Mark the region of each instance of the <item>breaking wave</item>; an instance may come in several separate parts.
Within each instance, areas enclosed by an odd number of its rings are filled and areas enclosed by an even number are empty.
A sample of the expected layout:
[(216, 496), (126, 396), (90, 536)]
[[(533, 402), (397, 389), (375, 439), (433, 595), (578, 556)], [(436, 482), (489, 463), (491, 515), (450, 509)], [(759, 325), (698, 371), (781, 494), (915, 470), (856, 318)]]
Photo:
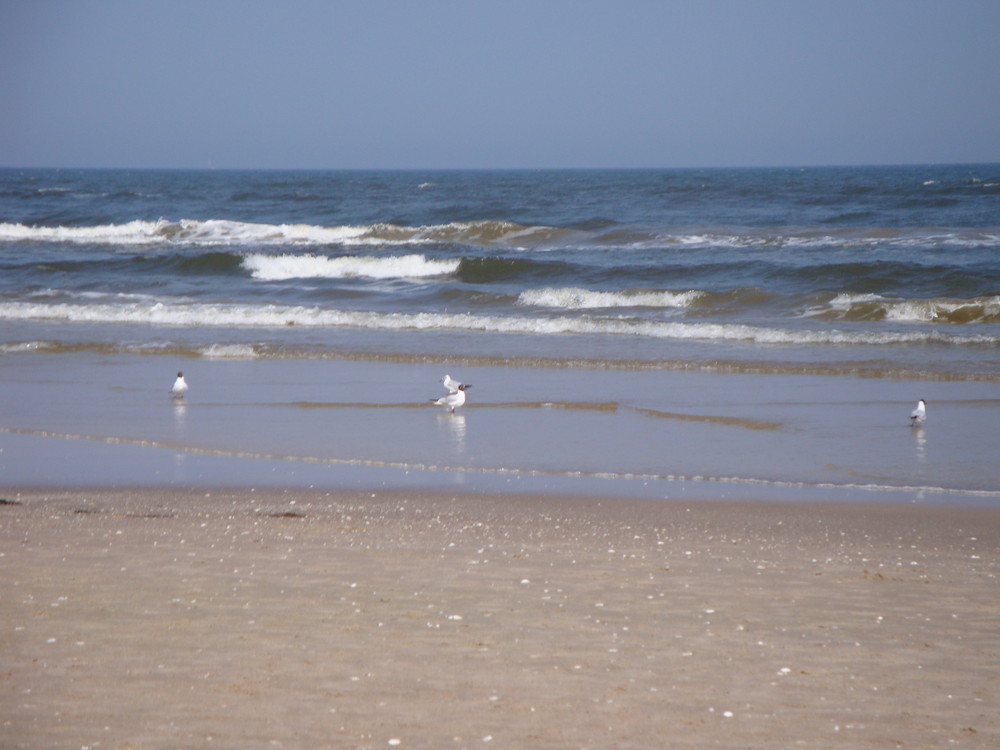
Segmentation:
[(292, 326), (386, 330), (457, 330), (505, 334), (561, 335), (598, 335), (720, 342), (743, 342), (774, 345), (890, 345), (929, 344), (995, 346), (1000, 343), (1000, 336), (978, 335), (955, 335), (934, 331), (840, 331), (835, 329), (801, 330), (740, 324), (667, 322), (621, 317), (537, 317), (482, 315), (463, 313), (394, 313), (342, 310), (300, 306), (188, 303), (67, 304), (12, 302), (0, 305), (0, 321), (52, 321), (76, 323), (103, 323), (202, 327), (261, 328)]
[(176, 222), (161, 219), (157, 221), (138, 220), (125, 223), (87, 227), (65, 226), (28, 226), (21, 224), (0, 224), (0, 242), (25, 241), (53, 242), (76, 244), (107, 244), (129, 246), (183, 244), (209, 246), (243, 244), (321, 244), (344, 243), (362, 239), (370, 228), (349, 226), (325, 227), (309, 225), (273, 225), (221, 220), (183, 220)]
[(136, 220), (124, 223), (93, 226), (34, 226), (0, 222), (0, 242), (42, 242), (76, 244), (101, 244), (121, 246), (188, 245), (197, 246), (270, 245), (301, 245), (305, 246), (458, 243), (473, 245), (535, 245), (553, 241), (574, 233), (569, 230), (542, 226), (525, 226), (514, 222), (487, 220), (412, 227), (385, 223), (366, 225), (321, 226), (306, 224), (262, 224), (219, 219), (170, 221), (162, 218), (157, 221)]
[(830, 320), (859, 321), (888, 321), (910, 323), (970, 324), (975, 323), (995, 324), (1000, 323), (1000, 295), (987, 296), (968, 299), (936, 298), (926, 299), (894, 299), (875, 294), (855, 294), (843, 293), (837, 295), (827, 302), (805, 311), (804, 315)]
[(840, 230), (806, 228), (799, 229), (779, 228), (748, 231), (731, 231), (727, 229), (686, 232), (657, 233), (654, 238), (659, 243), (694, 248), (767, 249), (779, 248), (800, 249), (839, 249), (887, 247), (907, 248), (928, 246), (962, 248), (979, 248), (992, 247), (1000, 243), (1000, 232), (994, 229), (976, 230), (941, 229), (934, 227), (907, 229), (869, 229), (847, 228)]
[(415, 278), (439, 276), (455, 273), (459, 266), (460, 260), (430, 260), (419, 254), (390, 257), (330, 257), (310, 255), (294, 255), (286, 254), (275, 256), (252, 254), (243, 258), (242, 265), (255, 279), (268, 281), (309, 278), (338, 278), (361, 277), (379, 279), (402, 278)]
[(631, 307), (668, 308), (686, 308), (704, 296), (704, 292), (693, 290), (681, 292), (665, 291), (631, 291), (613, 292), (593, 291), (577, 288), (548, 288), (524, 291), (520, 294), (517, 301), (519, 305), (571, 309), (583, 309)]
[(991, 248), (1000, 243), (1000, 232), (993, 228), (969, 230), (943, 230), (938, 228), (892, 229), (765, 228), (745, 231), (724, 227), (693, 230), (570, 228), (523, 224), (505, 220), (482, 220), (415, 226), (387, 223), (329, 226), (306, 224), (266, 224), (219, 219), (171, 221), (163, 218), (156, 221), (136, 220), (123, 223), (92, 226), (40, 226), (0, 222), (0, 242), (40, 242), (126, 246), (187, 245), (191, 246), (278, 245), (318, 246), (453, 243), (476, 246), (535, 247), (576, 242), (592, 246), (636, 247), (764, 249), (799, 248), (918, 247)]

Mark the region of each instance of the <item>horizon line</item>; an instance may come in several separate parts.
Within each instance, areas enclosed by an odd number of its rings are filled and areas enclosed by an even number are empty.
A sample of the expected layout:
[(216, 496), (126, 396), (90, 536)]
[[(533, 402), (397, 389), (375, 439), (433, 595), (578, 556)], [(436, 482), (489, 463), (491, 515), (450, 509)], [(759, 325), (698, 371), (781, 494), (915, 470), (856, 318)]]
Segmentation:
[(152, 166), (36, 165), (0, 165), (0, 170), (31, 170), (154, 171), (245, 172), (253, 171), (290, 172), (491, 172), (596, 171), (742, 170), (763, 169), (830, 169), (916, 167), (976, 167), (1000, 165), (1000, 161), (954, 162), (886, 162), (809, 164), (666, 166), (520, 166), (508, 167), (486, 166), (446, 167), (387, 167), (355, 167), (249, 166)]

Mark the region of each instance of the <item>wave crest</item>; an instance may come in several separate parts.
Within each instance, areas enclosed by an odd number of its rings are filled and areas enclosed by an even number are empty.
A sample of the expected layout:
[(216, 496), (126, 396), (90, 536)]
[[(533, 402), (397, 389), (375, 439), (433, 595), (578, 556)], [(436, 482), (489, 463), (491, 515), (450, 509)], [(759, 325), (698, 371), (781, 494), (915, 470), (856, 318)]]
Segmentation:
[(964, 299), (942, 298), (918, 299), (894, 299), (875, 294), (854, 294), (844, 293), (837, 295), (827, 302), (805, 311), (805, 315), (830, 320), (861, 321), (889, 321), (911, 323), (976, 324), (1000, 324), (1000, 295)]
[(594, 291), (577, 288), (545, 288), (547, 289), (526, 290), (519, 295), (517, 304), (524, 306), (550, 307), (565, 309), (582, 309), (631, 307), (671, 308), (687, 308), (704, 296), (704, 292), (692, 290), (682, 292), (664, 291), (643, 291), (639, 290), (615, 292)]
[(128, 246), (183, 244), (210, 246), (242, 244), (331, 244), (362, 240), (370, 228), (349, 226), (325, 227), (309, 225), (272, 225), (223, 220), (195, 220), (183, 219), (177, 222), (161, 219), (157, 221), (137, 220), (120, 224), (101, 225), (88, 227), (66, 226), (51, 227), (4, 223), (0, 225), (0, 242), (34, 241), (79, 244), (106, 244)]
[(306, 224), (264, 224), (217, 219), (203, 220), (183, 219), (176, 221), (161, 219), (157, 221), (137, 220), (123, 223), (92, 226), (34, 226), (0, 222), (0, 242), (50, 242), (74, 244), (105, 244), (125, 246), (166, 245), (225, 246), (244, 244), (263, 245), (364, 245), (454, 243), (474, 245), (539, 245), (573, 233), (567, 230), (543, 226), (525, 226), (511, 221), (487, 220), (412, 227), (393, 224), (322, 226)]
[(718, 342), (743, 342), (777, 345), (851, 345), (855, 346), (925, 344), (992, 346), (1000, 345), (1000, 337), (985, 335), (953, 335), (935, 331), (887, 332), (864, 332), (829, 330), (798, 330), (742, 324), (698, 323), (562, 316), (543, 318), (455, 313), (382, 313), (297, 306), (192, 303), (62, 304), (11, 302), (0, 305), (0, 320), (50, 320), (74, 323), (111, 323), (189, 327), (267, 328), (293, 326), (338, 328), (343, 327), (378, 330), (457, 330), (504, 334), (625, 336)]
[(963, 229), (943, 229), (935, 227), (896, 229), (764, 228), (739, 232), (729, 227), (678, 229), (570, 228), (540, 225), (525, 225), (504, 219), (478, 220), (432, 225), (410, 226), (388, 223), (329, 226), (305, 224), (266, 224), (221, 219), (173, 221), (161, 218), (157, 221), (140, 220), (96, 226), (35, 226), (0, 222), (0, 242), (29, 241), (130, 246), (159, 245), (232, 246), (242, 244), (267, 245), (289, 244), (310, 246), (452, 243), (478, 246), (535, 247), (573, 242), (600, 247), (728, 248), (732, 249), (898, 247), (935, 247), (982, 248), (994, 247), (1000, 239), (997, 228)]
[(251, 254), (243, 259), (242, 265), (256, 279), (266, 281), (309, 278), (339, 278), (362, 277), (377, 279), (404, 278), (418, 278), (440, 276), (454, 273), (459, 268), (460, 260), (430, 260), (421, 254), (387, 257), (362, 257), (356, 256), (332, 257), (309, 255), (294, 255), (286, 254), (274, 256), (258, 254)]

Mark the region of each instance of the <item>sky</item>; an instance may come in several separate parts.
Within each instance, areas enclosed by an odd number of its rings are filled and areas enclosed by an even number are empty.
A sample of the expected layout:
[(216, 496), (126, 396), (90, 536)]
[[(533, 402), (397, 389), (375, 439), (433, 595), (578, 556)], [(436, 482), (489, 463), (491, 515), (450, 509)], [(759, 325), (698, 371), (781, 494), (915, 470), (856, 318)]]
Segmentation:
[(1000, 162), (1000, 1), (991, 0), (465, 0), (0, 0), (0, 167), (420, 169), (497, 168), (735, 167)]

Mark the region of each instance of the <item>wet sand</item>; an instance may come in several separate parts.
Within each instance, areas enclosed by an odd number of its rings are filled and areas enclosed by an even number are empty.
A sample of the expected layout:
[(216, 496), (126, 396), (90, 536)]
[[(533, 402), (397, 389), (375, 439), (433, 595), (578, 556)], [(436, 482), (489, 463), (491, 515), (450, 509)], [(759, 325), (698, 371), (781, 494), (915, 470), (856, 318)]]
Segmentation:
[(339, 492), (6, 489), (0, 511), (0, 746), (7, 748), (651, 748), (1000, 748), (1000, 510), (912, 506), (628, 501), (590, 498)]

